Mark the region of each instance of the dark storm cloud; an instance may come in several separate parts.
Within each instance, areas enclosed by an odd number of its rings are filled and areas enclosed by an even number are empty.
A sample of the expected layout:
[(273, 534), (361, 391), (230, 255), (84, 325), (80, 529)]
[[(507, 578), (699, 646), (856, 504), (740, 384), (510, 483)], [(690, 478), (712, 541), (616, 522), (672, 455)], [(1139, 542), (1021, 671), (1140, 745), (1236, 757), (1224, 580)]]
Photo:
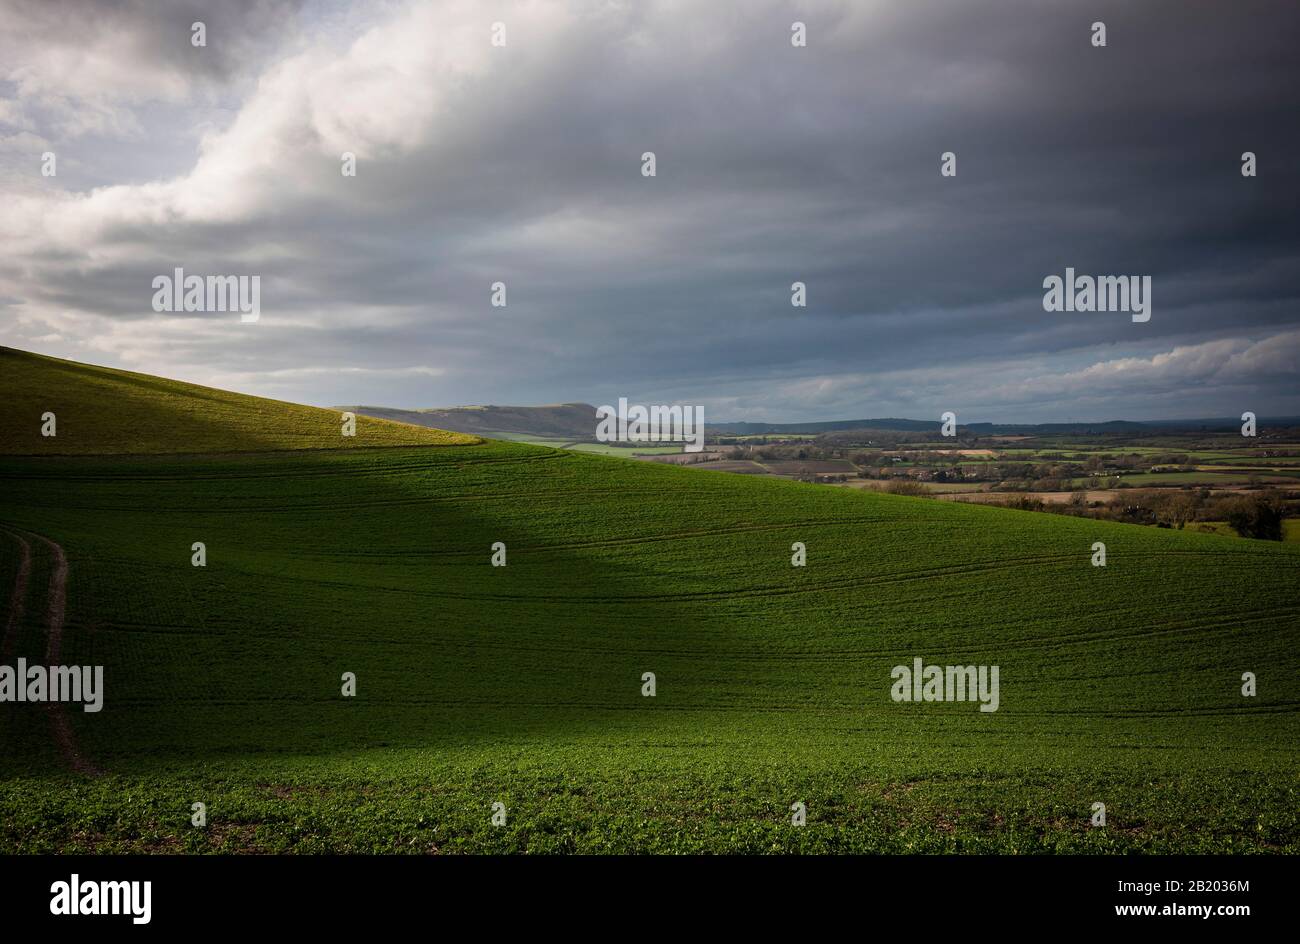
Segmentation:
[[(89, 346), (146, 369), (175, 374), (168, 363), (252, 389), (324, 403), (389, 401), (392, 405), (631, 398), (707, 402), (715, 414), (778, 419), (955, 408), (1002, 420), (1053, 418), (1082, 400), (1104, 416), (1300, 411), (1295, 392), (1297, 207), (1294, 53), (1300, 14), (1275, 4), (1143, 3), (769, 4), (560, 4), (538, 7), (447, 3), (398, 14), (344, 54), (317, 50), (310, 16), (279, 29), (286, 53), (189, 176), (71, 207), (74, 219), (0, 268), (24, 336), (59, 335), (43, 349), (75, 355), (91, 330), (109, 334)], [(264, 319), (254, 334), (204, 314), (155, 325), (148, 281), (173, 268), (262, 274)], [(1152, 275), (1153, 318), (1139, 325), (1122, 314), (1044, 313), (1042, 279), (1071, 265), (1080, 273)], [(487, 47), (487, 25), (500, 18), (510, 30), (506, 49)], [(338, 151), (360, 154), (357, 178), (339, 176)], [(808, 283), (809, 308), (790, 308), (790, 282)], [(253, 8), (229, 8), (223, 31), (237, 33)], [(509, 307), (489, 308), (488, 286), (507, 282)], [(790, 21), (807, 22), (808, 48), (790, 47)], [(1243, 150), (1259, 154), (1258, 178), (1239, 175)], [(957, 153), (958, 177), (939, 177), (940, 153)], [(658, 177), (640, 177), (640, 154), (656, 152)], [(1090, 23), (1106, 22), (1107, 48), (1090, 46)], [(384, 375), (387, 367), (429, 367), (429, 371)]]

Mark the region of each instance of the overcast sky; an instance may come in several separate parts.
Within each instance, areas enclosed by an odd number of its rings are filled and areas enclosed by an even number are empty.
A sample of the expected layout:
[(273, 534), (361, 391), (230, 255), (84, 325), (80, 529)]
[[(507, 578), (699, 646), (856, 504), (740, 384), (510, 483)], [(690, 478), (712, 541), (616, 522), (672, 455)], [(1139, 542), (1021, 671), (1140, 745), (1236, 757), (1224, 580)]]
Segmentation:
[[(915, 2), (765, 0), (359, 3), (259, 0), (0, 0), (0, 344), (306, 403), (411, 407), (575, 401), (703, 404), (706, 418), (780, 421), (957, 413), (962, 422), (1300, 414), (1300, 68), (1300, 6), (1270, 2)], [(151, 280), (179, 266), (189, 273), (261, 276), (261, 321), (244, 325), (236, 313), (155, 313)], [(1151, 320), (1137, 324), (1125, 313), (1044, 312), (1042, 279), (1067, 267), (1092, 275), (1151, 275)], [(1258, 177), (1241, 176), (1241, 152), (1257, 153)], [(790, 306), (794, 280), (807, 283), (808, 307)], [(507, 308), (489, 305), (494, 281), (507, 283)], [(940, 176), (942, 152), (957, 154), (957, 177)], [(791, 45), (793, 22), (806, 23), (807, 47)], [(342, 152), (357, 155), (356, 177), (340, 173)], [(1106, 23), (1106, 48), (1091, 45), (1093, 22)], [(657, 177), (641, 175), (644, 151), (655, 151)], [(191, 45), (193, 21), (205, 22), (207, 46)], [(57, 176), (41, 176), (44, 152), (56, 154)], [(505, 47), (491, 45), (493, 22), (505, 24)]]

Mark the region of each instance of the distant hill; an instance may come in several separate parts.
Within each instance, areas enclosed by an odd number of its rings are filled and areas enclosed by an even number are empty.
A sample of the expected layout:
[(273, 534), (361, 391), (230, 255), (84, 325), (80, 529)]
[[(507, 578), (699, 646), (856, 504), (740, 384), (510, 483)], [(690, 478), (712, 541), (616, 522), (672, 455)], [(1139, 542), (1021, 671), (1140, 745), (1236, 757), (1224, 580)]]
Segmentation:
[[(1029, 424), (1015, 424), (980, 422), (959, 422), (960, 429), (980, 435), (1130, 434), (1163, 430), (1180, 431), (1237, 429), (1242, 420), (1231, 418), (1207, 418), (1201, 419), (1145, 421), (1116, 420), (1097, 422), (1076, 422)], [(707, 424), (708, 432), (715, 435), (757, 435), (812, 434), (861, 429), (924, 432), (937, 430), (940, 424), (939, 420), (920, 420), (893, 418), (866, 419), (776, 424), (747, 422)], [(1300, 417), (1259, 417), (1258, 424), (1272, 426), (1300, 426)]]
[(731, 422), (706, 423), (707, 432), (722, 435), (757, 435), (808, 434), (860, 429), (871, 429), (916, 432), (931, 431), (940, 426), (938, 421), (902, 419), (898, 418), (884, 418), (790, 423)]
[[(340, 412), (257, 397), (136, 373), (96, 366), (0, 347), (0, 391), (5, 407), (0, 413), (0, 455), (212, 453), (382, 446), (471, 444), (477, 438), (459, 433), (358, 416), (355, 437), (343, 437)], [(55, 414), (55, 437), (41, 435), (42, 417), (46, 412)]]
[[(411, 410), (376, 406), (344, 406), (336, 409), (353, 411), (361, 415), (491, 437), (495, 433), (513, 433), (549, 439), (593, 440), (597, 422), (595, 407), (587, 403), (575, 402), (540, 406), (468, 406)], [(1236, 429), (1242, 421), (1234, 418), (1211, 418), (1203, 419), (1147, 421), (1113, 420), (1109, 421), (1026, 424), (959, 422), (962, 431), (977, 435), (1130, 435), (1161, 430), (1183, 431)], [(786, 423), (706, 421), (706, 432), (709, 437), (730, 436), (819, 434), (857, 430), (873, 430), (907, 432), (934, 432), (940, 427), (939, 419), (870, 418)], [(1300, 417), (1260, 417), (1260, 426), (1300, 426)]]
[(532, 407), (486, 405), (408, 410), (373, 406), (338, 407), (366, 416), (460, 432), (487, 435), (503, 432), (534, 435), (539, 437), (584, 440), (593, 439), (596, 428), (596, 407), (583, 403), (565, 403)]

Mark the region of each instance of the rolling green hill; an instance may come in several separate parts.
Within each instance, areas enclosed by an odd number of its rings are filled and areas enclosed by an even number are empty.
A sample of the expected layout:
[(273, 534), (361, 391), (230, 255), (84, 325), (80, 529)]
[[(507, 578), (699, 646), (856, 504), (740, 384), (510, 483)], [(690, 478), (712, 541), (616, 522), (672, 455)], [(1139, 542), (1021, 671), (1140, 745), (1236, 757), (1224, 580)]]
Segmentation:
[(518, 435), (558, 440), (562, 442), (592, 439), (598, 423), (595, 406), (580, 402), (531, 407), (501, 406), (493, 405), (409, 410), (374, 406), (342, 407), (358, 414), (422, 426), (427, 426), (496, 438), (513, 438)]
[[(105, 666), (105, 706), (97, 714), (0, 703), (0, 851), (849, 851), (1142, 852), (1300, 851), (1296, 758), (1300, 740), (1300, 548), (625, 461), (516, 443), (235, 454), (266, 443), (216, 396), (199, 444), (222, 455), (0, 456), (0, 594), (10, 600), (8, 657), (40, 658), (50, 645), (55, 588), (65, 588), (62, 661)], [(0, 394), (30, 404), (28, 385), (61, 392), (60, 432), (91, 428), (80, 410), (112, 413), (120, 430), (148, 425), (156, 404), (138, 391), (149, 379), (5, 353)], [(1000, 667), (999, 710), (984, 713), (973, 703), (891, 701), (893, 666), (925, 663)], [(193, 452), (176, 424), (122, 449)], [(283, 414), (278, 443), (318, 442)], [(1242, 697), (1242, 672), (1258, 676), (1258, 696)], [(791, 567), (792, 543), (807, 545), (807, 567)], [(494, 542), (507, 545), (507, 567), (490, 565)], [(1095, 541), (1107, 544), (1107, 567), (1091, 566)], [(206, 567), (191, 566), (193, 541), (206, 544)], [(191, 826), (193, 803), (207, 804), (207, 826)], [(791, 805), (806, 803), (807, 826), (791, 825)], [(1097, 802), (1108, 808), (1104, 829), (1088, 822)], [(356, 697), (340, 695), (346, 672), (356, 673)], [(656, 696), (642, 695), (644, 673), (655, 673)]]
[[(83, 364), (0, 347), (0, 387), (5, 393), (5, 408), (0, 413), (0, 455), (211, 453), (303, 449), (462, 444), (478, 441), (474, 436), (357, 415), (355, 436), (343, 436), (340, 412), (233, 393), (147, 375)], [(42, 436), (43, 415), (49, 412), (55, 415), (55, 436)]]

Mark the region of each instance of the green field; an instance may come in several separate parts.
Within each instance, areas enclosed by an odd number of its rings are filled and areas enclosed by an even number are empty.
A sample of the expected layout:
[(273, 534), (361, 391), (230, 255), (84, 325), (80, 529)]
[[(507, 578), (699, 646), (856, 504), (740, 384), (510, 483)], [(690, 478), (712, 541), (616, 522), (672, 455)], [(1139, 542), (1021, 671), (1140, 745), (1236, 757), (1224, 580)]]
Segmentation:
[[(1236, 533), (1226, 521), (1207, 521), (1190, 523), (1186, 526), (1200, 532), (1211, 533), (1232, 536)], [(1282, 520), (1282, 540), (1286, 542), (1300, 542), (1300, 519), (1292, 518)]]
[[(135, 373), (75, 363), (0, 347), (0, 388), (6, 396), (5, 410), (0, 411), (0, 454), (21, 455), (212, 453), (478, 443), (479, 437), (356, 415), (354, 436), (343, 435), (342, 413), (237, 394)], [(42, 435), (42, 416), (54, 413), (54, 436)]]
[[(1112, 484), (1119, 481), (1132, 488), (1177, 485), (1204, 485), (1210, 487), (1230, 485), (1242, 485), (1254, 483), (1267, 484), (1274, 483), (1289, 484), (1294, 482), (1296, 473), (1248, 472), (1219, 472), (1203, 471), (1197, 472), (1140, 473), (1117, 476), (1097, 476), (1094, 480)], [(1094, 478), (1082, 477), (1071, 480), (1072, 488), (1087, 488)]]
[(562, 438), (551, 438), (522, 433), (502, 431), (494, 431), (486, 434), (495, 439), (568, 449), (573, 451), (626, 458), (634, 458), (639, 455), (653, 455), (678, 454), (682, 452), (682, 445), (668, 445), (640, 444), (632, 446), (617, 444), (593, 442), (580, 442)]
[[(0, 389), (12, 405), (0, 450), (0, 594), (9, 599), (26, 541), (31, 558), (11, 655), (40, 658), (52, 627), (49, 591), (59, 581), (55, 542), (68, 557), (62, 662), (105, 665), (105, 708), (96, 714), (67, 709), (68, 740), (40, 705), (0, 703), (0, 851), (459, 851), (1300, 852), (1300, 547), (611, 459), (517, 442), (390, 446), (393, 431), (364, 424), (347, 448), (329, 449), (336, 413), (309, 437), (292, 410), (249, 424), (241, 411), (272, 408), (226, 393), (228, 410), (202, 422), (209, 392), (168, 382), (173, 408), (154, 412), (128, 448), (174, 455), (30, 455), (43, 401), (60, 393), (59, 449), (102, 454), (140, 417), (135, 383), (5, 351)], [(1000, 666), (1000, 709), (986, 714), (973, 703), (893, 703), (890, 669), (920, 656), (928, 663)], [(270, 421), (279, 439), (317, 448), (268, 452)], [(1258, 697), (1241, 696), (1242, 672), (1258, 675)], [(1091, 567), (1092, 542), (1106, 542), (1108, 566)], [(192, 802), (208, 806), (207, 827), (190, 826)], [(507, 544), (508, 566), (490, 566), (493, 542)], [(1092, 803), (1106, 803), (1107, 826), (1089, 826)], [(790, 566), (794, 541), (807, 544), (808, 566)], [(356, 673), (357, 697), (340, 696), (342, 673)], [(194, 541), (206, 543), (207, 567), (190, 566)], [(807, 826), (790, 824), (793, 803), (807, 804)], [(90, 408), (109, 411), (116, 427), (84, 418)], [(644, 672), (656, 673), (656, 697), (641, 695)], [(493, 802), (505, 803), (506, 825), (492, 825)]]
[(609, 456), (632, 458), (638, 455), (660, 455), (681, 454), (683, 450), (681, 445), (667, 445), (639, 444), (631, 446), (602, 443), (590, 443), (582, 442), (568, 444), (564, 447), (574, 451)]

